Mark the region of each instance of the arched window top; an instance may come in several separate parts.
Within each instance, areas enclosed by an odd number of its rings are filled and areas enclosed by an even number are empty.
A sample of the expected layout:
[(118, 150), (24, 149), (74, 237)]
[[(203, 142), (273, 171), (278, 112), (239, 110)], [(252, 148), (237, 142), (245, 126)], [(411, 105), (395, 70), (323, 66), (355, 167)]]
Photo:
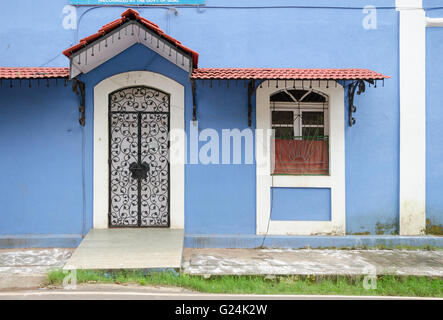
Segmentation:
[(320, 103), (328, 101), (328, 96), (318, 91), (311, 89), (306, 90), (300, 89), (283, 89), (271, 95), (270, 100), (272, 102), (296, 102), (300, 103), (301, 102)]
[(111, 112), (169, 112), (170, 96), (169, 94), (157, 89), (145, 86), (130, 86), (110, 93), (109, 98), (110, 103), (109, 107)]

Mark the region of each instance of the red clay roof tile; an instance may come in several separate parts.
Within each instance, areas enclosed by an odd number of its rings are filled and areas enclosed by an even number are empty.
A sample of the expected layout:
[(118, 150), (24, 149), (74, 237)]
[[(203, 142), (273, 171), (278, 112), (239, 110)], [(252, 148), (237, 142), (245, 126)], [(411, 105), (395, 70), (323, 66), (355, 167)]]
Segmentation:
[(68, 78), (69, 74), (69, 68), (40, 67), (0, 67), (0, 79), (27, 79), (50, 78)]
[(368, 69), (308, 69), (286, 68), (198, 68), (193, 70), (191, 77), (193, 79), (274, 79), (317, 80), (321, 79), (340, 80), (358, 80), (371, 79), (378, 80), (385, 79), (390, 77)]
[[(191, 78), (194, 79), (277, 79), (313, 80), (315, 79), (346, 80), (372, 79), (379, 80), (391, 77), (366, 69), (304, 69), (282, 68), (198, 68), (193, 71)], [(5, 79), (22, 79), (45, 78), (65, 78), (69, 76), (69, 68), (37, 67), (0, 67), (0, 78)]]

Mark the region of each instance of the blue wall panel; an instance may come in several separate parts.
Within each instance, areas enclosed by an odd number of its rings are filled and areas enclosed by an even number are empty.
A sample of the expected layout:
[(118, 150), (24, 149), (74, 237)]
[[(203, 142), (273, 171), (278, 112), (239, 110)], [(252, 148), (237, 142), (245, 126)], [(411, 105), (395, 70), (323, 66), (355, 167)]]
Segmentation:
[(275, 188), (271, 188), (271, 220), (294, 221), (331, 221), (331, 190), (328, 188)]
[(55, 80), (51, 80), (49, 89), (44, 80), (38, 88), (36, 79), (31, 84), (33, 88), (28, 88), (28, 81), (23, 80), (21, 87), (19, 81), (14, 81), (11, 89), (9, 81), (4, 81), (0, 93), (0, 146), (1, 150), (0, 165), (2, 172), (0, 180), (0, 234), (21, 234), (30, 233), (53, 234), (78, 234), (82, 232), (82, 177), (81, 173), (82, 149), (81, 128), (78, 124), (78, 98), (72, 91), (70, 86), (64, 87), (60, 79), (55, 87)]
[[(254, 234), (256, 223), (255, 215), (256, 199), (255, 181), (256, 177), (255, 164), (245, 164), (245, 143), (243, 139), (242, 157), (241, 164), (222, 164), (222, 143), (220, 143), (218, 164), (188, 164), (186, 171), (186, 233), (213, 234), (217, 233), (228, 234)], [(222, 135), (222, 130), (228, 128), (236, 128), (242, 131), (248, 127), (247, 106), (247, 91), (242, 81), (236, 85), (233, 81), (228, 89), (225, 82), (221, 83), (214, 81), (211, 89), (209, 81), (203, 86), (199, 81), (197, 90), (198, 104), (198, 134), (207, 129), (215, 129), (220, 139)], [(231, 140), (230, 163), (233, 163), (233, 144)], [(199, 143), (200, 148), (208, 142), (203, 141)], [(255, 126), (255, 114), (252, 115), (253, 126)], [(187, 118), (188, 125), (191, 118)]]

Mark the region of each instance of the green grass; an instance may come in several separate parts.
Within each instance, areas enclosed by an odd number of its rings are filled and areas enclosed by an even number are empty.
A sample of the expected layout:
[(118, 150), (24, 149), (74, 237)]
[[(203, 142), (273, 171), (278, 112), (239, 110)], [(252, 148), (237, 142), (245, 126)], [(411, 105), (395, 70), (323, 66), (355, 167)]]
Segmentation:
[[(280, 276), (272, 278), (267, 278), (263, 276), (214, 276), (207, 279), (200, 276), (192, 276), (184, 274), (178, 274), (171, 272), (158, 272), (146, 273), (139, 271), (122, 270), (113, 272), (77, 270), (77, 283), (115, 283), (119, 284), (134, 283), (141, 285), (155, 285), (181, 287), (201, 292), (212, 293), (251, 294), (278, 294), (331, 295), (369, 295), (402, 296), (443, 297), (443, 278), (413, 277), (377, 276), (377, 288), (366, 290), (363, 286), (363, 277), (349, 277), (345, 276), (331, 277), (320, 277)], [(57, 286), (61, 285), (66, 274), (60, 270), (55, 270), (48, 273), (47, 284)]]

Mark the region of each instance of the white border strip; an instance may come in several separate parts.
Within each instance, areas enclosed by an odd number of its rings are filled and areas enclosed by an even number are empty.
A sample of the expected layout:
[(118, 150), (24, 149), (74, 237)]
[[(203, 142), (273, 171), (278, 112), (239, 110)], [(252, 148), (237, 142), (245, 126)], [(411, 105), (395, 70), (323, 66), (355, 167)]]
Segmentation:
[[(163, 75), (157, 73), (146, 71), (136, 71), (118, 74), (105, 79), (94, 87), (94, 162), (93, 185), (93, 227), (101, 229), (108, 228), (108, 212), (109, 188), (108, 165), (109, 150), (108, 135), (108, 112), (109, 94), (120, 89), (131, 86), (142, 85), (158, 89), (170, 94), (170, 129), (180, 132), (184, 132), (184, 87), (179, 83)], [(174, 155), (175, 161), (171, 161), (170, 166), (170, 228), (184, 229), (184, 184), (185, 140), (181, 139), (177, 142), (170, 144), (170, 154)], [(177, 159), (178, 154), (182, 159)]]
[[(397, 5), (400, 17), (399, 33), (400, 105), (400, 189), (399, 193), (400, 223), (400, 235), (416, 235), (423, 234), (425, 230), (426, 210), (426, 65), (426, 23), (425, 12), (422, 8), (421, 0), (397, 0)], [(415, 6), (414, 10), (403, 9), (408, 6)]]

